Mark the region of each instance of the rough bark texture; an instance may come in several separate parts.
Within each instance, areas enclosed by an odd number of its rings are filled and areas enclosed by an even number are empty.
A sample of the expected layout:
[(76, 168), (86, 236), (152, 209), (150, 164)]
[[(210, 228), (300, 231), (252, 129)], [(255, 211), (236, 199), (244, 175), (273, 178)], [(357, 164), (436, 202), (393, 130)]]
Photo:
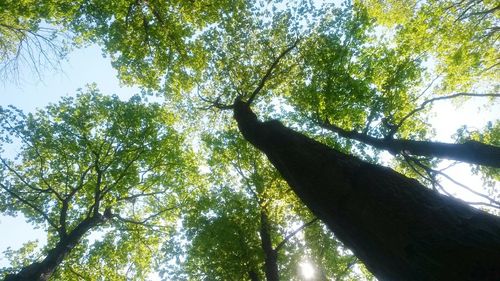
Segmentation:
[(101, 216), (89, 218), (83, 221), (72, 231), (65, 237), (60, 240), (53, 249), (50, 250), (45, 258), (40, 262), (36, 262), (23, 268), (21, 271), (16, 274), (7, 275), (4, 281), (44, 281), (49, 280), (50, 276), (53, 274), (57, 267), (78, 243), (85, 233), (86, 233), (92, 228), (96, 226), (104, 220)]
[(282, 175), (294, 191), (316, 216), (323, 220), (341, 241), (354, 252), (357, 257), (362, 260), (371, 272), (381, 280), (500, 280), (500, 218), (470, 207), (461, 201), (441, 195), (426, 188), (413, 179), (408, 178), (390, 169), (364, 162), (354, 157), (339, 152), (285, 127), (277, 121), (259, 122), (255, 115), (245, 103), (237, 100), (234, 105), (234, 113), (240, 130), (244, 137), (265, 154)]
[(486, 144), (475, 141), (469, 141), (457, 144), (449, 143), (393, 139), (379, 139), (353, 131), (348, 131), (334, 125), (328, 124), (323, 124), (324, 127), (337, 133), (341, 136), (357, 140), (380, 149), (388, 150), (392, 153), (400, 153), (404, 151), (410, 154), (422, 156), (436, 157), (465, 162), (473, 164), (483, 165), (500, 168), (500, 147)]
[(270, 231), (270, 227), (267, 215), (264, 211), (261, 211), (260, 235), (262, 248), (264, 252), (265, 260), (264, 264), (266, 279), (268, 281), (279, 281), (279, 273), (277, 259), (277, 251), (273, 248), (272, 243)]

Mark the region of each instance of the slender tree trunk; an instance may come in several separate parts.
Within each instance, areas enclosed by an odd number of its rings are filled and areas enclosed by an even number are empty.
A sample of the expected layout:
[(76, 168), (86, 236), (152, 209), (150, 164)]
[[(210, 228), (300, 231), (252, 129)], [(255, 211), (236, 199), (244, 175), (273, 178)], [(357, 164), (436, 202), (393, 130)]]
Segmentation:
[(356, 132), (352, 131), (348, 131), (334, 125), (328, 124), (322, 124), (323, 127), (339, 134), (340, 136), (357, 140), (380, 149), (386, 150), (392, 153), (400, 153), (405, 151), (410, 154), (422, 156), (436, 157), (465, 162), (473, 164), (483, 165), (500, 168), (500, 147), (486, 144), (475, 141), (469, 141), (457, 144), (449, 143), (410, 140), (392, 139), (380, 139)]
[(441, 195), (423, 186), (415, 180), (406, 177), (388, 168), (364, 162), (352, 156), (344, 154), (285, 127), (277, 121), (259, 122), (256, 116), (246, 104), (238, 100), (234, 104), (234, 116), (241, 132), (246, 139), (265, 154), (300, 198), (335, 234), (368, 268), (377, 277), (382, 280), (500, 280), (500, 218), (470, 207), (461, 201)]
[(250, 270), (248, 273), (249, 277), (251, 281), (260, 281), (260, 279), (256, 271), (254, 270)]
[(279, 281), (279, 275), (277, 259), (277, 251), (273, 248), (272, 243), (270, 231), (270, 227), (267, 215), (264, 211), (261, 211), (261, 216), (260, 233), (262, 249), (263, 249), (265, 257), (265, 261), (264, 263), (266, 279), (268, 281)]
[(50, 250), (45, 258), (40, 262), (36, 262), (21, 269), (21, 271), (16, 274), (7, 275), (4, 281), (44, 281), (49, 280), (50, 276), (53, 274), (57, 267), (78, 243), (85, 233), (86, 233), (92, 228), (96, 226), (104, 220), (99, 216), (98, 216), (84, 220), (72, 231), (65, 237), (60, 240), (53, 249)]

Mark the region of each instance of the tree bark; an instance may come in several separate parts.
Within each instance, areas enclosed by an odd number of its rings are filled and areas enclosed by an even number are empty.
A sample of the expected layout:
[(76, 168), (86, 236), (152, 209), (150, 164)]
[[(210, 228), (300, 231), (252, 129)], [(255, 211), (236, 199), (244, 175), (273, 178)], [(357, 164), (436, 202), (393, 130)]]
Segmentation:
[(266, 278), (267, 281), (279, 281), (279, 275), (277, 259), (277, 251), (273, 248), (272, 243), (270, 231), (270, 227), (267, 215), (264, 211), (261, 211), (260, 233), (262, 249), (263, 249), (265, 258), (264, 266)]
[(47, 281), (64, 259), (79, 242), (82, 237), (91, 229), (96, 226), (104, 220), (104, 217), (99, 215), (84, 220), (72, 231), (66, 236), (60, 239), (60, 240), (53, 249), (49, 250), (47, 256), (40, 262), (33, 263), (21, 269), (21, 271), (15, 274), (11, 274), (7, 275), (4, 281)]
[(256, 271), (252, 270), (251, 269), (248, 273), (249, 277), (251, 281), (260, 281), (259, 277)]
[(322, 220), (346, 246), (350, 248), (359, 259), (363, 261), (370, 271), (381, 280), (500, 280), (500, 218), (473, 208), (459, 200), (441, 195), (423, 186), (417, 181), (384, 167), (367, 163), (349, 155), (344, 154), (285, 127), (277, 121), (260, 122), (247, 104), (237, 99), (234, 105), (234, 117), (243, 136), (258, 149), (265, 153), (293, 190), (318, 218)]
[(381, 139), (369, 136), (358, 132), (345, 130), (332, 124), (321, 124), (321, 126), (334, 132), (343, 137), (353, 139), (375, 147), (379, 149), (383, 149), (395, 154), (403, 152), (410, 154), (422, 156), (436, 157), (465, 162), (473, 164), (483, 165), (500, 168), (500, 147), (486, 144), (472, 140), (457, 144), (437, 142), (396, 139)]

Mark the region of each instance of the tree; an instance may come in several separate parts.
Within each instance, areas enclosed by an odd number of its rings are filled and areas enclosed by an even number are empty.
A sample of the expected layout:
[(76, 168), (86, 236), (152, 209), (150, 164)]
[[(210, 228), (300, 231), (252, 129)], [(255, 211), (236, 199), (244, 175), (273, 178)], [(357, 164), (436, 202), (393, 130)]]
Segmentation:
[(56, 3), (52, 1), (15, 1), (8, 0), (0, 2), (0, 75), (6, 78), (16, 77), (20, 73), (26, 70), (32, 70), (40, 79), (46, 66), (53, 68), (57, 67), (60, 60), (64, 58), (69, 51), (71, 36), (63, 30), (55, 27), (64, 18), (72, 17), (74, 10), (78, 7), (71, 1), (59, 1)]
[[(64, 56), (71, 45), (78, 47), (93, 42), (101, 44), (105, 53), (111, 57), (113, 64), (117, 69), (122, 80), (128, 83), (138, 82), (157, 89), (163, 76), (184, 77), (189, 74), (190, 69), (198, 69), (205, 61), (198, 56), (202, 50), (198, 41), (188, 39), (207, 26), (228, 17), (236, 16), (233, 12), (243, 10), (246, 1), (211, 1), (213, 0), (191, 2), (177, 1), (166, 4), (159, 1), (113, 1), (89, 0), (67, 1), (15, 1), (9, 0), (0, 3), (0, 62), (0, 71), (17, 70), (19, 62), (28, 64), (40, 75), (40, 63), (48, 63), (53, 65)], [(66, 42), (55, 40), (66, 34)]]
[(395, 43), (408, 52), (413, 52), (435, 61), (435, 74), (431, 76), (433, 81), (439, 75), (437, 92), (448, 93), (457, 90), (457, 92), (466, 92), (469, 87), (479, 81), (484, 85), (486, 81), (495, 84), (494, 71), (498, 67), (497, 52), (495, 43), (498, 38), (498, 4), (493, 1), (463, 1), (435, 0), (420, 4), (416, 1), (404, 2), (389, 0), (382, 1), (360, 0), (359, 4), (366, 8), (368, 14), (379, 24), (390, 30), (395, 31)]
[[(47, 280), (54, 274), (62, 280), (67, 280), (67, 271), (71, 271), (78, 276), (92, 277), (95, 273), (80, 269), (76, 265), (64, 261), (82, 259), (83, 263), (93, 263), (101, 257), (114, 258), (115, 264), (108, 260), (106, 264), (116, 277), (124, 278), (132, 274), (138, 279), (145, 278), (151, 270), (150, 264), (158, 250), (162, 235), (185, 201), (184, 192), (190, 189), (188, 180), (196, 169), (193, 165), (193, 157), (183, 143), (183, 136), (174, 129), (175, 117), (157, 104), (145, 104), (137, 95), (127, 102), (120, 101), (117, 97), (102, 96), (93, 86), (85, 92), (80, 92), (75, 98), (69, 97), (34, 114), (25, 115), (15, 108), (1, 108), (1, 133), (2, 143), (13, 142), (21, 147), (18, 154), (9, 160), (7, 151), (1, 156), (0, 199), (2, 213), (13, 215), (21, 213), (31, 222), (47, 231), (48, 241), (41, 258), (22, 268), (4, 271), (5, 280)], [(102, 233), (103, 240), (91, 241), (84, 239), (91, 233)], [(106, 274), (111, 280), (113, 276)]]
[[(264, 152), (299, 197), (367, 266), (377, 277), (389, 280), (494, 280), (500, 276), (500, 268), (498, 264), (500, 257), (500, 218), (475, 209), (462, 202), (439, 194), (424, 187), (416, 181), (387, 168), (361, 161), (353, 156), (347, 155), (297, 133), (285, 127), (277, 121), (260, 122), (246, 103), (238, 99), (234, 105), (234, 113), (240, 130), (246, 139), (259, 149)], [(461, 266), (452, 271), (450, 269), (457, 265)]]
[[(209, 193), (199, 194), (196, 203), (182, 214), (182, 228), (174, 235), (163, 251), (168, 253), (162, 269), (164, 277), (179, 280), (203, 279), (218, 280), (281, 280), (302, 280), (297, 272), (301, 262), (307, 258), (316, 260), (317, 272), (326, 278), (334, 278), (338, 280), (358, 280), (362, 276), (350, 271), (357, 260), (350, 254), (342, 253), (343, 248), (325, 227), (314, 218), (289, 189), (273, 168), (243, 140), (238, 135), (236, 128), (230, 128), (214, 136), (206, 135), (204, 139), (207, 160), (210, 170), (208, 181), (211, 186)], [(182, 256), (182, 261), (177, 260), (175, 267), (167, 265)]]
[[(416, 182), (389, 169), (359, 161), (352, 155), (358, 155), (374, 163), (379, 161), (378, 152), (355, 144), (349, 139), (323, 135), (316, 120), (328, 120), (340, 128), (379, 138), (389, 135), (401, 140), (429, 141), (433, 129), (426, 123), (426, 110), (417, 110), (425, 101), (459, 93), (493, 92), (497, 83), (492, 79), (498, 56), (496, 48), (496, 6), (489, 1), (451, 3), (447, 1), (427, 1), (406, 7), (397, 1), (384, 1), (391, 9), (378, 5), (378, 1), (346, 1), (339, 7), (332, 5), (319, 6), (309, 1), (296, 1), (284, 7), (281, 3), (255, 0), (234, 6), (224, 1), (210, 7), (210, 21), (199, 20), (192, 12), (204, 8), (196, 5), (191, 10), (181, 3), (159, 4), (155, 1), (127, 3), (118, 2), (84, 2), (77, 15), (70, 15), (63, 24), (79, 35), (79, 40), (99, 43), (110, 56), (123, 81), (161, 91), (183, 120), (211, 135), (231, 122), (230, 110), (234, 110), (236, 119), (245, 138), (265, 153), (297, 195), (377, 276), (396, 279), (490, 278), (486, 276), (472, 276), (482, 269), (491, 269), (494, 278), (496, 268), (492, 261), (498, 248), (498, 219), (428, 190)], [(274, 122), (259, 123), (249, 105), (264, 119), (279, 119), (308, 134), (309, 139)], [(218, 231), (233, 217), (220, 215)], [(449, 273), (444, 270), (458, 265), (459, 271)], [(497, 140), (484, 138), (485, 144), (496, 144)], [(314, 142), (312, 138), (323, 141), (327, 146)], [(434, 259), (442, 268), (433, 268)], [(469, 232), (460, 237), (462, 227)], [(182, 16), (172, 19), (176, 11)], [(460, 243), (473, 246), (462, 248)]]
[(108, 1), (93, 0), (89, 1), (80, 1), (80, 6), (73, 16), (67, 17), (64, 25), (78, 34), (78, 40), (85, 42), (98, 42), (103, 48), (104, 53), (111, 56), (113, 66), (117, 69), (121, 80), (126, 83), (139, 83), (158, 90), (163, 79), (166, 87), (189, 87), (189, 85), (177, 84), (176, 80), (190, 75), (204, 64), (203, 51), (196, 34), (210, 25), (224, 20), (229, 17), (238, 16), (234, 13), (244, 9), (246, 1), (221, 1), (207, 0), (191, 2), (179, 1), (164, 3), (160, 1)]

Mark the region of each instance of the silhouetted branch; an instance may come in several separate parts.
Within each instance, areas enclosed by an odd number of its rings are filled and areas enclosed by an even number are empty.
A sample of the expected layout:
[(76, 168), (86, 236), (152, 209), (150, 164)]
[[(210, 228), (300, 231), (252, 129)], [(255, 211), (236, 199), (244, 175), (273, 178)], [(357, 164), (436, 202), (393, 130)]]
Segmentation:
[(71, 273), (72, 273), (78, 277), (78, 278), (86, 281), (88, 280), (92, 280), (90, 279), (89, 278), (84, 276), (76, 271), (71, 265), (68, 265), (67, 267)]
[(265, 85), (265, 84), (270, 78), (272, 74), (274, 69), (275, 69), (282, 58), (284, 57), (296, 47), (300, 40), (301, 39), (297, 39), (293, 44), (286, 49), (277, 57), (276, 57), (271, 65), (267, 70), (265, 74), (260, 81), (248, 99), (247, 102), (248, 105), (251, 105), (257, 95)]
[(306, 228), (313, 224), (320, 219), (316, 218), (315, 218), (310, 221), (304, 224), (289, 234), (276, 246), (274, 250), (277, 252), (294, 236), (299, 232), (305, 228)]
[(432, 98), (425, 101), (418, 107), (410, 112), (402, 118), (398, 124), (392, 128), (390, 132), (388, 133), (387, 138), (392, 138), (397, 131), (402, 125), (405, 121), (416, 113), (424, 109), (426, 105), (432, 103), (436, 101), (456, 98), (457, 97), (465, 96), (474, 97), (500, 97), (500, 94), (485, 94), (465, 93), (456, 93), (458, 94), (453, 94), (451, 95)]
[(233, 105), (229, 105), (223, 104), (221, 102), (221, 98), (220, 96), (218, 97), (214, 100), (209, 99), (204, 97), (199, 94), (199, 91), (197, 91), (197, 94), (200, 99), (204, 102), (208, 103), (209, 104), (207, 107), (201, 108), (207, 110), (212, 108), (216, 108), (220, 110), (229, 110), (233, 109)]
[(351, 130), (350, 132), (330, 123), (327, 118), (325, 121), (317, 121), (318, 125), (322, 127), (338, 134), (343, 137), (356, 140), (372, 146), (376, 148), (386, 150), (394, 154), (405, 153), (415, 155), (451, 159), (474, 164), (483, 165), (500, 168), (500, 147), (479, 142), (473, 140), (469, 140), (463, 143), (447, 143), (427, 141), (422, 141), (402, 139), (384, 138), (377, 138)]
[(148, 224), (148, 220), (149, 221), (159, 216), (164, 213), (175, 209), (179, 207), (175, 206), (176, 207), (166, 208), (147, 217), (139, 221), (127, 218), (122, 217), (118, 214), (112, 214), (111, 217), (115, 218), (123, 222), (128, 223), (139, 225), (150, 228), (152, 227), (156, 227), (158, 225)]
[[(444, 188), (439, 184), (435, 178), (435, 175), (440, 175), (444, 177), (453, 183), (470, 192), (475, 195), (485, 199), (493, 203), (497, 205), (495, 205), (486, 203), (482, 203), (482, 205), (485, 205), (499, 209), (500, 209), (500, 202), (494, 199), (489, 196), (476, 191), (469, 187), (457, 181), (445, 173), (441, 170), (436, 170), (424, 164), (418, 159), (414, 157), (407, 155), (403, 155), (408, 162), (410, 160), (426, 171), (430, 176), (432, 180), (431, 182), (435, 183), (441, 187), (444, 192)], [(446, 192), (448, 196), (452, 195)], [(478, 205), (477, 201), (475, 204)]]
[(59, 41), (55, 39), (56, 29), (51, 28), (39, 27), (34, 31), (24, 27), (0, 23), (0, 32), (6, 34), (11, 34), (16, 42), (8, 42), (13, 45), (7, 50), (3, 50), (1, 55), (3, 60), (0, 63), (0, 75), (6, 75), (9, 71), (16, 75), (19, 70), (19, 63), (24, 63), (31, 68), (38, 77), (41, 77), (40, 69), (44, 64), (54, 68), (58, 65), (58, 58), (61, 58), (65, 53), (64, 47), (57, 45)]
[(13, 197), (20, 201), (23, 204), (29, 207), (39, 214), (46, 220), (48, 224), (54, 228), (54, 229), (59, 230), (59, 228), (56, 223), (55, 223), (50, 219), (48, 215), (29, 201), (25, 199), (21, 196), (10, 189), (5, 185), (2, 183), (0, 183), (0, 187)]
[(451, 177), (445, 173), (437, 170), (432, 169), (434, 170), (432, 171), (444, 177), (455, 184), (478, 196), (488, 200), (489, 201), (494, 203), (498, 205), (495, 207), (500, 209), (500, 202), (495, 200), (492, 198), (479, 192), (475, 191), (469, 187), (455, 180)]

